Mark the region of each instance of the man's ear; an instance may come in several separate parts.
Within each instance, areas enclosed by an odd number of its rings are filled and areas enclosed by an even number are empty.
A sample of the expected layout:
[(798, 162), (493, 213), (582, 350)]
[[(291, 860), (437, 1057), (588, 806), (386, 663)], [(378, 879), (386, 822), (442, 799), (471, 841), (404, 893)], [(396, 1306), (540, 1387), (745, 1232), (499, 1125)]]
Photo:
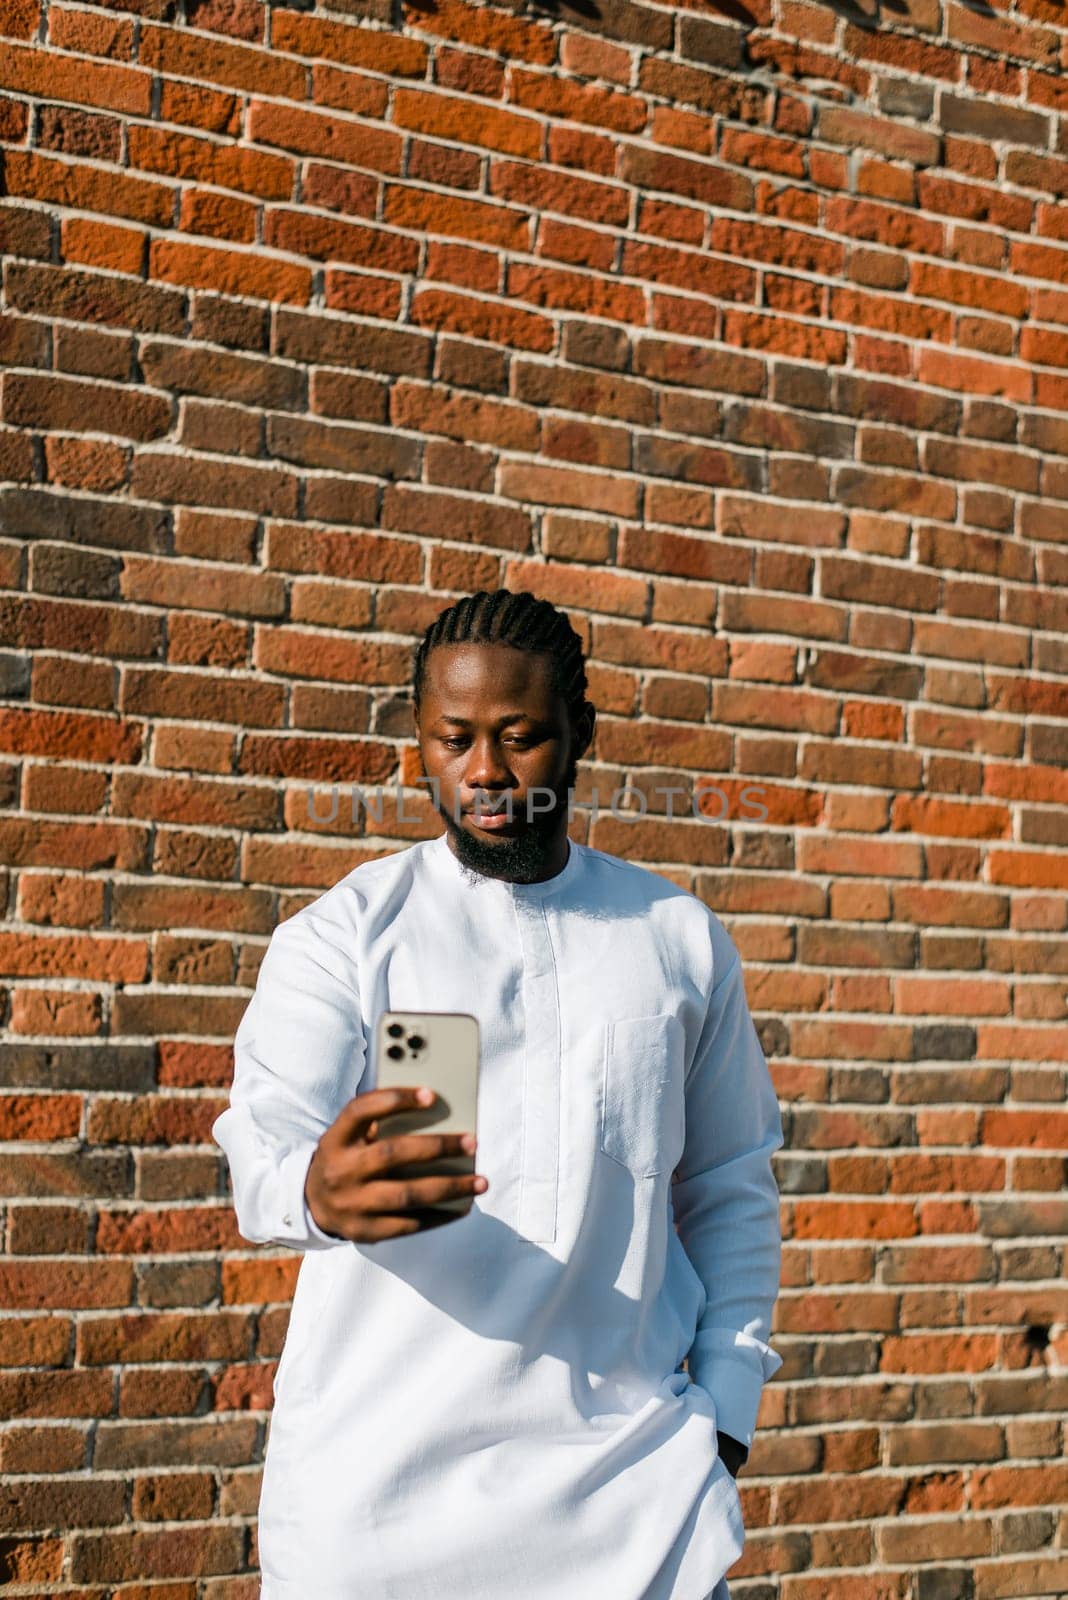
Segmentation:
[(574, 727), (574, 756), (576, 760), (581, 759), (589, 748), (593, 739), (596, 720), (596, 710), (591, 702), (585, 701), (575, 720)]
[(418, 709), (414, 702), (410, 702), (410, 716), (411, 736), (415, 743), (419, 755), (421, 776), (426, 776), (425, 761), (420, 733)]

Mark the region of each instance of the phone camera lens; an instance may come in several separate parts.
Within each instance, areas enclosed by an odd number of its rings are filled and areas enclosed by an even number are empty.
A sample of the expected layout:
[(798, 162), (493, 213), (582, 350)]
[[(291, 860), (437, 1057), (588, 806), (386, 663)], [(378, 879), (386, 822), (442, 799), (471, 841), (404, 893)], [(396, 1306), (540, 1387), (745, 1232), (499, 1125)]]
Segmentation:
[(395, 1022), (388, 1025), (386, 1030), (389, 1036), (393, 1038), (399, 1038), (403, 1033), (403, 1025)]
[(395, 1044), (388, 1047), (386, 1053), (388, 1057), (394, 1060), (402, 1059), (405, 1053), (403, 1049), (400, 1045)]
[(408, 1037), (407, 1043), (413, 1051), (417, 1051), (423, 1048), (425, 1042), (421, 1036), (414, 1034)]

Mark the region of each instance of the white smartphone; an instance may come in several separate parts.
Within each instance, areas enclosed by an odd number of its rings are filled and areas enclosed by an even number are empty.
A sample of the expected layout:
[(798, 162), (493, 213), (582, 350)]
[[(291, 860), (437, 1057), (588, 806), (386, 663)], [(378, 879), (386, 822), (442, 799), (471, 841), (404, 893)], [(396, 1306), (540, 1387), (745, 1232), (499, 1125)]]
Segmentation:
[[(477, 1139), (477, 1096), (479, 1069), (479, 1024), (473, 1015), (438, 1012), (386, 1011), (378, 1019), (375, 1038), (376, 1087), (430, 1086), (438, 1097), (430, 1106), (388, 1115), (380, 1124), (382, 1138), (413, 1132), (474, 1133)], [(472, 1174), (476, 1171), (477, 1151), (395, 1167), (393, 1175), (417, 1177)], [(467, 1213), (476, 1197), (472, 1194), (438, 1202), (434, 1208)]]

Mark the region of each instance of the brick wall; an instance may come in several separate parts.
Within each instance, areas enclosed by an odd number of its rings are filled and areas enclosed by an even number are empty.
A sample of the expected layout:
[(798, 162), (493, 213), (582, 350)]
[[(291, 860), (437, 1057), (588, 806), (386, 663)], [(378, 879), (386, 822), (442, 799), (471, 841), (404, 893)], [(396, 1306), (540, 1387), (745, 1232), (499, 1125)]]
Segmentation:
[[(569, 608), (589, 643), (601, 726), (585, 782), (647, 791), (646, 820), (580, 818), (575, 836), (654, 865), (704, 898), (732, 929), (784, 1109), (784, 1282), (774, 1337), (786, 1365), (767, 1391), (743, 1495), (750, 1540), (731, 1587), (740, 1600), (985, 1600), (1065, 1594), (1063, 1163), (1068, 941), (1065, 582), (1068, 572), (1068, 24), (1059, 0), (841, 7), (795, 0), (681, 8), (603, 0), (548, 10), (431, 0), (393, 16), (387, 0), (303, 11), (242, 0), (135, 0), (111, 8), (5, 0), (0, 72), (4, 164), (0, 549), (0, 820), (9, 918), (2, 953), (0, 1346), (0, 1568), (14, 1594), (252, 1600), (259, 1461), (298, 1257), (240, 1241), (210, 1124), (226, 1100), (231, 1040), (272, 927), (359, 862), (436, 828), (388, 814), (372, 834), (308, 819), (308, 785), (414, 776), (405, 702), (413, 639), (443, 603), (474, 586), (530, 586)], [(656, 785), (714, 776), (730, 802), (724, 821), (664, 820)], [(765, 786), (766, 824), (745, 815), (742, 785)]]

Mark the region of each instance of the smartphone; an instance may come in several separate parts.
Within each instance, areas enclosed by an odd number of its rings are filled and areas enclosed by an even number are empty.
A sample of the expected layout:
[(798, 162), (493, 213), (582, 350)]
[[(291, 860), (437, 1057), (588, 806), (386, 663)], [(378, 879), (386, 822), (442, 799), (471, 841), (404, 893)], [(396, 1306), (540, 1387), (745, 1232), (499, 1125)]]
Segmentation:
[[(479, 1025), (475, 1016), (458, 1013), (386, 1011), (378, 1019), (375, 1037), (376, 1087), (430, 1086), (438, 1097), (430, 1106), (387, 1115), (380, 1124), (382, 1138), (413, 1132), (475, 1133), (477, 1139), (477, 1094), (479, 1070)], [(453, 1156), (397, 1166), (392, 1175), (418, 1177), (475, 1173), (477, 1152)], [(438, 1202), (434, 1208), (467, 1213), (476, 1197), (472, 1194)]]

